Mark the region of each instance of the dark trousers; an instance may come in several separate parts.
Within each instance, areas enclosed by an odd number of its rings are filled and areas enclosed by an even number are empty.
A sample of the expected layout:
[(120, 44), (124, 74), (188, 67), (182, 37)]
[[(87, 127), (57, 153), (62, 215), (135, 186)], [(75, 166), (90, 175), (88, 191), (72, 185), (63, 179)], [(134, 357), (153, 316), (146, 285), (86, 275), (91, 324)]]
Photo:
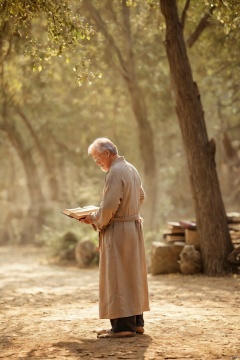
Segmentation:
[(126, 331), (135, 332), (136, 325), (137, 326), (144, 326), (144, 322), (143, 315), (144, 314), (139, 315), (127, 317), (112, 319), (110, 319), (111, 324), (112, 328), (112, 332), (117, 333), (115, 332), (119, 332)]

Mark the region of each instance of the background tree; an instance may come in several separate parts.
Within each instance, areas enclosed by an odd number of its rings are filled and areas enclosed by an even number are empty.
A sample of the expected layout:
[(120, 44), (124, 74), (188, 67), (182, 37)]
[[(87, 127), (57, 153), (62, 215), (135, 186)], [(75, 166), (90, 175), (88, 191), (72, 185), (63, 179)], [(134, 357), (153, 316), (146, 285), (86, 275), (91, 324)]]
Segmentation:
[[(239, 147), (240, 126), (238, 113), (239, 111), (239, 86), (238, 75), (240, 68), (239, 57), (235, 50), (235, 44), (239, 43), (239, 19), (240, 4), (236, 1), (229, 2), (215, 1), (206, 1), (207, 6), (211, 10), (211, 14), (206, 25), (202, 30), (198, 41), (194, 42), (193, 46), (189, 52), (192, 64), (196, 64), (196, 55), (200, 56), (201, 60), (200, 65), (192, 67), (197, 76), (200, 69), (201, 76), (196, 77), (199, 87), (205, 89), (202, 93), (202, 100), (204, 104), (208, 124), (212, 123), (213, 128), (209, 127), (210, 131), (214, 135), (218, 148), (217, 158), (218, 170), (224, 202), (227, 208), (236, 207), (239, 200), (239, 168), (240, 164)], [(214, 49), (216, 56), (208, 58), (205, 48)], [(229, 150), (227, 141), (235, 154), (234, 159), (229, 156)], [(187, 35), (187, 39), (191, 37), (188, 30)], [(205, 13), (210, 14), (210, 10)], [(201, 24), (201, 19), (197, 26)]]
[(181, 129), (187, 156), (193, 197), (195, 204), (195, 208), (198, 232), (201, 244), (201, 250), (203, 258), (204, 272), (209, 275), (218, 275), (227, 273), (231, 271), (231, 267), (227, 260), (227, 256), (233, 249), (228, 228), (225, 208), (222, 200), (220, 188), (216, 170), (215, 157), (215, 143), (213, 139), (209, 141), (208, 138), (200, 96), (197, 85), (193, 80), (192, 73), (183, 36), (183, 29), (178, 17), (178, 13), (176, 1), (169, 2), (164, 0), (160, 0), (161, 9), (166, 21), (166, 49), (169, 62), (172, 81), (176, 99), (176, 109)]
[[(95, 7), (93, 1), (83, 0), (84, 7), (88, 9), (91, 18), (95, 22), (97, 30), (102, 33), (107, 45), (109, 59), (118, 70), (128, 90), (133, 113), (135, 117), (138, 127), (138, 133), (140, 153), (142, 159), (145, 181), (145, 188), (148, 195), (147, 202), (146, 223), (150, 228), (153, 226), (154, 214), (156, 210), (157, 190), (157, 166), (155, 156), (155, 143), (153, 131), (151, 124), (149, 120), (148, 109), (146, 102), (146, 98), (140, 84), (137, 68), (137, 50), (134, 39), (135, 35), (132, 30), (133, 26), (133, 18), (139, 14), (140, 9), (135, 8), (132, 16), (132, 8), (126, 0), (114, 4), (108, 1), (101, 2), (101, 7)], [(135, 22), (135, 32), (138, 27)], [(103, 16), (105, 13), (107, 20), (105, 20)], [(109, 57), (109, 49), (111, 54)]]
[[(44, 81), (38, 76), (31, 75), (32, 69), (40, 72), (54, 57), (65, 55), (66, 62), (70, 53), (75, 62), (77, 78), (80, 83), (85, 79), (88, 70), (77, 64), (84, 59), (79, 50), (75, 53), (76, 45), (79, 49), (80, 44), (84, 39), (88, 38), (92, 31), (79, 15), (74, 15), (69, 6), (68, 2), (40, 1), (33, 3), (32, 1), (16, 2), (2, 1), (0, 5), (1, 18), (0, 25), (1, 30), (0, 43), (1, 54), (0, 63), (1, 85), (1, 130), (6, 133), (9, 140), (23, 166), (29, 198), (22, 207), (25, 211), (21, 212), (16, 204), (9, 207), (14, 209), (6, 214), (3, 227), (3, 237), (7, 238), (5, 229), (11, 228), (12, 218), (19, 218), (21, 213), (21, 229), (20, 242), (27, 242), (32, 241), (33, 234), (39, 232), (49, 215), (46, 211), (46, 198), (51, 201), (58, 201), (58, 186), (56, 174), (55, 159), (51, 154), (52, 144), (46, 148), (43, 144), (42, 132), (39, 128), (42, 120), (37, 124), (29, 120), (32, 115), (32, 109), (35, 105), (35, 111), (44, 104), (35, 92), (35, 99), (33, 96), (35, 88), (44, 86)], [(23, 77), (29, 75), (28, 81)], [(35, 82), (34, 87), (29, 78)]]

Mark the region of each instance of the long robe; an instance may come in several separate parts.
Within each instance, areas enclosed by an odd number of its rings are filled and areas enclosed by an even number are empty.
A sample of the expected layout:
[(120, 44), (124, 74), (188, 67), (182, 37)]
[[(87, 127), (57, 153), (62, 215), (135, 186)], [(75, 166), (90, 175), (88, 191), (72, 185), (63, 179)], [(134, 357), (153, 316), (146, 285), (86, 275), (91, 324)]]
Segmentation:
[(149, 310), (149, 303), (145, 252), (142, 226), (142, 222), (139, 214), (140, 206), (144, 199), (145, 195), (138, 172), (134, 166), (129, 163), (123, 157), (119, 157), (112, 162), (109, 170), (106, 175), (105, 184), (103, 191), (103, 195), (99, 210), (94, 215), (94, 223), (100, 231), (100, 252), (99, 275), (99, 317), (103, 319), (112, 319), (137, 315)]

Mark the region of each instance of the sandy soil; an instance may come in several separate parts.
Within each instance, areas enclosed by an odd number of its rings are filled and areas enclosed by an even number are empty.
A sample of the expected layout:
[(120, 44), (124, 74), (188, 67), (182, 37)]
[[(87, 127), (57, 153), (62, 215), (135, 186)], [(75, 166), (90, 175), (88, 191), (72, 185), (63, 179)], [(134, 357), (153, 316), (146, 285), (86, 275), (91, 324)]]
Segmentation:
[(80, 269), (74, 266), (59, 266), (47, 263), (45, 255), (40, 249), (0, 247), (0, 293), (0, 359), (67, 359), (71, 360), (85, 359), (219, 359), (240, 360), (240, 275), (221, 278), (209, 278), (205, 276), (185, 276), (177, 274), (154, 276), (149, 275), (149, 284), (151, 304), (151, 311), (145, 314), (145, 328), (146, 334), (126, 339), (97, 339), (94, 330), (100, 327), (109, 328), (109, 320), (98, 320), (98, 271), (96, 267), (89, 269)]

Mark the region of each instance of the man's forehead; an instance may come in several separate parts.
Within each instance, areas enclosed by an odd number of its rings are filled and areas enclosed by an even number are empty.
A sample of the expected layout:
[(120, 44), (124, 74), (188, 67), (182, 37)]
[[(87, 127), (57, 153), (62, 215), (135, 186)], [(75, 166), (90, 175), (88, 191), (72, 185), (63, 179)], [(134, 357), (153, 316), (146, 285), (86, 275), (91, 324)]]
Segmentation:
[(97, 149), (93, 149), (92, 151), (92, 155), (96, 157), (97, 156), (101, 155), (101, 154)]

